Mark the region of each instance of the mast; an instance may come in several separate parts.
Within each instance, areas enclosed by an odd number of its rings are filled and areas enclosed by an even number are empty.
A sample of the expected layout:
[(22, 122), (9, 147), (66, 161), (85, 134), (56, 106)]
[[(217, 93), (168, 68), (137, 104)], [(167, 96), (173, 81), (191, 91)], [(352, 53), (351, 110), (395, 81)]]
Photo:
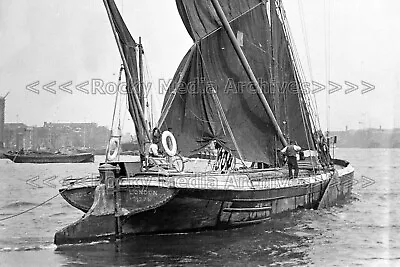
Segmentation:
[(143, 56), (144, 52), (141, 40), (141, 37), (139, 37), (139, 46), (138, 44), (139, 52), (138, 58), (139, 60), (139, 95), (141, 106), (144, 107), (145, 105), (145, 101), (144, 97), (145, 95), (144, 90), (143, 71)]
[[(143, 67), (143, 54), (144, 52), (142, 44), (141, 37), (139, 37), (138, 51), (138, 55), (139, 65), (138, 63), (139, 69), (139, 98), (141, 107), (145, 108), (143, 110), (145, 121), (145, 125), (147, 125), (146, 118), (145, 99), (144, 100), (145, 92), (144, 94)], [(141, 126), (139, 129), (140, 133), (143, 137), (144, 134), (143, 131), (146, 131), (147, 127), (142, 128)], [(145, 150), (144, 146), (142, 149), (144, 149), (141, 151), (145, 151)], [(142, 144), (143, 146), (145, 145), (143, 144)]]
[[(273, 14), (275, 7), (275, 3), (271, 3), (276, 0), (270, 0), (270, 11), (271, 23), (270, 27), (271, 45), (271, 59), (272, 57), (271, 64), (271, 69), (272, 73), (271, 74), (272, 79), (271, 79), (274, 93), (275, 92), (279, 92), (276, 94), (274, 94), (274, 98), (275, 114), (277, 120), (281, 119), (280, 118), (280, 109), (277, 108), (280, 106), (280, 91), (276, 91), (279, 90), (278, 85), (278, 80), (279, 76), (278, 69), (278, 55), (275, 51), (274, 47), (276, 47), (276, 44), (274, 45), (275, 40), (274, 35), (274, 28), (275, 24), (273, 16)], [(282, 130), (285, 132), (285, 129)]]
[[(273, 7), (272, 1), (274, 0), (270, 0), (269, 5), (269, 15), (267, 11), (267, 17), (268, 15), (270, 19), (270, 44), (271, 58), (269, 67), (270, 71), (270, 82), (271, 80), (270, 86), (272, 87), (272, 91), (276, 93), (276, 86), (277, 82), (278, 74), (277, 66), (275, 58), (274, 43), (273, 29), (274, 23), (272, 15), (273, 9), (272, 11)], [(274, 108), (275, 114), (278, 118), (279, 120), (279, 115), (280, 109), (278, 113), (277, 111), (277, 101), (278, 103), (277, 98), (279, 101), (279, 93), (273, 95), (274, 103)], [(278, 152), (279, 151), (275, 150), (275, 163), (277, 167), (279, 165), (279, 161)], [(284, 135), (287, 134), (286, 129), (286, 124), (287, 123), (283, 122), (283, 127), (284, 127), (283, 131)], [(276, 148), (277, 146), (277, 139), (275, 135), (274, 140), (274, 144)]]
[[(120, 41), (118, 37), (118, 35), (114, 21), (113, 21), (109, 5), (107, 1), (108, 0), (103, 0), (104, 5), (105, 5), (108, 16), (112, 29), (115, 38), (123, 64), (126, 70), (127, 70), (129, 70), (129, 67), (125, 56), (123, 52), (123, 49)], [(149, 130), (148, 132), (147, 127), (142, 107), (139, 97), (136, 91), (132, 88), (135, 104), (139, 114), (139, 120), (148, 139), (149, 140), (151, 140)], [(132, 75), (129, 71), (127, 71), (129, 81), (133, 88), (134, 85), (135, 86)], [(142, 134), (144, 133), (139, 133)]]
[(272, 111), (267, 101), (257, 80), (243, 52), (238, 42), (228, 21), (218, 1), (219, 0), (211, 0), (212, 3), (220, 20), (221, 20), (223, 27), (227, 33), (230, 40), (246, 72), (255, 88), (258, 95), (265, 109), (273, 124), (277, 134), (281, 141), (282, 145), (286, 146), (287, 142), (282, 132)]

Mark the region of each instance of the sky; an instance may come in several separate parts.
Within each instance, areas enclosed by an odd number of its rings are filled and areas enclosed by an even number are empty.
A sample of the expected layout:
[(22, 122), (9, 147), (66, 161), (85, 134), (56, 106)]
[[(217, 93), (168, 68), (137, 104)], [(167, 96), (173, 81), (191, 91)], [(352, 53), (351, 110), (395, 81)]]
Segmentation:
[[(73, 0), (66, 1), (58, 0), (1, 0), (0, 5), (0, 97), (9, 92), (6, 104), (6, 122), (21, 122), (31, 125), (41, 125), (45, 122), (93, 122), (107, 126), (111, 125), (115, 96), (112, 85), (117, 83), (121, 61), (102, 1), (88, 0), (83, 1)], [(400, 2), (395, 0), (283, 0), (294, 39), (308, 81), (326, 84), (330, 81), (342, 86), (342, 90), (328, 95), (325, 90), (315, 94), (322, 128), (334, 130), (355, 129), (381, 126), (385, 128), (400, 127), (400, 36), (400, 18), (397, 13), (400, 8)], [(159, 112), (163, 98), (158, 85), (160, 81), (168, 81), (173, 75), (178, 65), (190, 47), (192, 42), (180, 18), (174, 0), (116, 0), (131, 33), (136, 40), (141, 36), (144, 44), (148, 80), (152, 83), (153, 100), (155, 113)], [(125, 119), (125, 129), (129, 130), (133, 128), (123, 107), (120, 115)], [(356, 84), (361, 88), (351, 93), (344, 93), (350, 87), (344, 82)], [(101, 81), (105, 82), (102, 89), (111, 93), (102, 94), (94, 89)], [(361, 81), (375, 86), (374, 90), (363, 94), (361, 90), (367, 88)], [(53, 93), (44, 90), (43, 86), (53, 82)], [(59, 89), (64, 83), (71, 92), (66, 92)], [(88, 92), (76, 90), (77, 85)], [(33, 87), (32, 91), (27, 89), (29, 85)]]

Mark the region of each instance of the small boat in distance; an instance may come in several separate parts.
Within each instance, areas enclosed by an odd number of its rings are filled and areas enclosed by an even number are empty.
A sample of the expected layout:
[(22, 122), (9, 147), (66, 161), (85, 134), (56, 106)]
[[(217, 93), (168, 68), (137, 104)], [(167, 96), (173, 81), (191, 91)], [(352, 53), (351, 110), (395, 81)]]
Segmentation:
[(10, 152), (4, 153), (5, 158), (9, 159), (16, 163), (40, 163), (38, 164), (45, 163), (89, 163), (94, 162), (94, 154), (90, 153), (85, 153), (65, 154), (57, 152), (53, 153), (54, 152), (39, 152), (33, 151), (25, 152), (21, 151), (19, 152)]

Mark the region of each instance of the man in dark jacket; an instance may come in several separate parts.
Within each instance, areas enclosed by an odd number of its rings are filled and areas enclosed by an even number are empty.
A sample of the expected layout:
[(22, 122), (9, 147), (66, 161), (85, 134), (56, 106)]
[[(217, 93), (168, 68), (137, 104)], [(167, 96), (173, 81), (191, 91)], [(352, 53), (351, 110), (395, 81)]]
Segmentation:
[(286, 146), (285, 148), (281, 150), (282, 153), (287, 156), (288, 161), (289, 177), (292, 178), (293, 178), (292, 170), (294, 169), (294, 178), (297, 178), (299, 170), (297, 162), (297, 154), (300, 150), (301, 152), (301, 147), (297, 145), (296, 144), (294, 141), (290, 141), (290, 145)]

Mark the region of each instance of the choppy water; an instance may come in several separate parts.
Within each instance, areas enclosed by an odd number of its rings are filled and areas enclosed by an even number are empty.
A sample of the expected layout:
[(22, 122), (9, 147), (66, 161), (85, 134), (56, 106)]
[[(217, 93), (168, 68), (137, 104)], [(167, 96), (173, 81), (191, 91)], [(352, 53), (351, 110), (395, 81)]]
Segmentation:
[[(356, 169), (356, 178), (358, 182), (354, 187), (354, 196), (348, 203), (325, 210), (305, 210), (296, 212), (287, 217), (272, 222), (235, 230), (197, 233), (195, 234), (136, 237), (117, 246), (111, 243), (101, 243), (66, 247), (58, 250), (53, 244), (53, 235), (57, 230), (81, 217), (82, 213), (71, 207), (59, 196), (45, 205), (14, 218), (2, 222), (1, 219), (33, 207), (57, 194), (57, 189), (51, 186), (58, 186), (61, 180), (70, 177), (83, 177), (97, 172), (98, 158), (96, 163), (82, 164), (15, 164), (6, 160), (0, 160), (0, 252), (0, 266), (155, 266), (174, 265), (262, 266), (400, 266), (400, 214), (398, 210), (400, 191), (400, 149), (339, 149), (335, 152), (338, 157), (349, 160)], [(372, 179), (376, 183), (368, 185)]]

